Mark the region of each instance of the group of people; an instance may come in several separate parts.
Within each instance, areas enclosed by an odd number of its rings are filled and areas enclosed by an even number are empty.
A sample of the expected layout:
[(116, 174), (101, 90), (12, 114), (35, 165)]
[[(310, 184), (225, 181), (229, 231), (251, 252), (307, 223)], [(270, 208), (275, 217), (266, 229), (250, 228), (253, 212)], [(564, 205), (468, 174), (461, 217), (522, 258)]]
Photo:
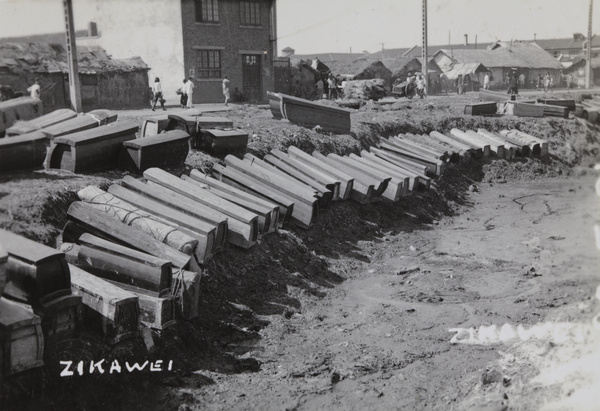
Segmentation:
[(463, 75), (459, 74), (455, 82), (455, 85), (457, 89), (457, 93), (460, 95), (465, 94), (468, 88), (468, 86), (471, 82), (471, 77), (467, 74)]
[[(180, 106), (183, 108), (193, 108), (193, 95), (195, 86), (192, 80), (192, 76), (187, 79), (183, 79), (183, 85), (177, 90), (177, 94), (180, 95)], [(160, 103), (163, 110), (167, 110), (164, 105), (166, 101), (163, 96), (162, 87), (160, 80), (157, 76), (152, 86), (152, 91), (153, 95), (152, 100), (152, 111), (155, 111), (157, 103)], [(224, 104), (227, 106), (230, 99), (230, 81), (226, 75), (222, 82), (222, 89), (225, 100)]]
[(341, 91), (339, 87), (337, 79), (334, 77), (333, 73), (329, 73), (326, 79), (326, 83), (320, 77), (315, 86), (317, 90), (318, 99), (322, 99), (325, 94), (325, 83), (327, 84), (327, 98), (331, 100), (341, 97)]

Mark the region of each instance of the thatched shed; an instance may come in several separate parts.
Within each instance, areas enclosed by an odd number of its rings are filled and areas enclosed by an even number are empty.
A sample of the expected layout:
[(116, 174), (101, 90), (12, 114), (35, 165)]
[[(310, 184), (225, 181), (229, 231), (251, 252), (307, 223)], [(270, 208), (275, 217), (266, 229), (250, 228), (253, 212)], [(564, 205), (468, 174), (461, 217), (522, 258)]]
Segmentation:
[[(99, 108), (113, 109), (143, 107), (148, 105), (149, 95), (148, 67), (140, 57), (116, 60), (109, 57), (105, 50), (99, 47), (78, 47), (78, 62), (83, 110), (87, 111)], [(2, 43), (0, 47), (0, 84), (10, 85), (13, 89), (25, 92), (37, 77), (41, 88), (41, 98), (46, 112), (70, 106), (67, 53), (63, 45), (44, 43)]]

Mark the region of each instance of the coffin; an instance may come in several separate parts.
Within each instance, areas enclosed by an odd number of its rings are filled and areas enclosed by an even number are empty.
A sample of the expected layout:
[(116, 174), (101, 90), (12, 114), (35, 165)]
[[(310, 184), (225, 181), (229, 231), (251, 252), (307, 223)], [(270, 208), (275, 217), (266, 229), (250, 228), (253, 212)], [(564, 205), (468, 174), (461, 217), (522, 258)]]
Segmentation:
[(147, 119), (143, 121), (140, 131), (140, 136), (143, 137), (153, 136), (154, 135), (159, 134), (166, 130), (168, 125), (169, 121), (168, 115), (164, 115), (156, 116), (152, 118)]
[(98, 121), (91, 116), (83, 115), (41, 129), (41, 130), (51, 142), (55, 138), (64, 135), (78, 132), (98, 127)]
[(273, 116), (276, 118), (282, 118), (301, 125), (312, 128), (318, 125), (323, 129), (338, 133), (350, 133), (351, 123), (350, 115), (352, 111), (344, 108), (328, 106), (318, 103), (280, 93), (276, 93), (268, 92), (271, 110), (273, 112), (273, 107), (277, 105), (277, 101), (279, 98), (280, 113)]
[(4, 290), (4, 296), (29, 304), (36, 306), (40, 304), (71, 293), (70, 274), (64, 253), (5, 230), (0, 230), (0, 242), (8, 254), (7, 266), (8, 270), (8, 281)]
[(6, 299), (0, 299), (0, 377), (5, 377), (34, 368), (43, 366), (44, 340), (41, 325), (41, 318), (18, 304)]
[(7, 279), (8, 275), (8, 254), (7, 252), (0, 243), (0, 298), (2, 296)]
[(48, 139), (42, 132), (38, 131), (21, 135), (14, 137), (0, 138), (0, 172), (16, 170), (31, 170), (43, 168), (43, 164), (46, 157)]
[(493, 102), (501, 101), (505, 101), (510, 100), (515, 101), (517, 96), (508, 94), (505, 92), (499, 92), (483, 89), (479, 89), (479, 99), (483, 101), (489, 101), (487, 102), (495, 101)]
[(492, 115), (496, 114), (497, 108), (497, 102), (485, 102), (481, 103), (477, 103), (465, 105), (464, 114), (469, 115)]
[(100, 126), (112, 123), (117, 121), (118, 114), (109, 110), (99, 109), (93, 110), (85, 114), (91, 117), (99, 124), (97, 125)]
[(180, 130), (173, 130), (165, 133), (123, 142), (129, 156), (138, 170), (142, 172), (151, 167), (168, 168), (182, 168), (189, 151), (189, 142), (190, 136), (187, 132)]
[(199, 138), (197, 139), (196, 148), (215, 153), (231, 153), (245, 150), (248, 142), (248, 132), (238, 129), (202, 129)]
[(137, 124), (131, 121), (125, 121), (54, 138), (54, 144), (49, 155), (49, 168), (57, 168), (66, 170), (76, 173), (80, 173), (112, 168), (116, 168), (119, 163), (119, 157), (123, 149), (122, 142), (135, 139), (138, 128)]
[(43, 105), (41, 100), (28, 97), (20, 97), (18, 98), (12, 99), (0, 102), (0, 137), (5, 135), (6, 129), (10, 128), (16, 122), (20, 120), (29, 120), (40, 116), (43, 111)]
[(544, 106), (529, 103), (525, 103), (513, 101), (508, 101), (504, 103), (500, 103), (499, 107), (501, 112), (508, 115), (513, 115), (523, 117), (544, 117)]
[(201, 129), (232, 128), (233, 126), (233, 121), (222, 117), (209, 117), (182, 115), (168, 115), (169, 121), (166, 129), (168, 131), (177, 129), (186, 131), (191, 137), (190, 144), (192, 148), (196, 148), (199, 142)]
[(63, 122), (76, 117), (77, 113), (70, 109), (59, 109), (31, 120), (19, 122), (6, 130), (7, 136), (20, 135), (25, 134), (59, 123)]

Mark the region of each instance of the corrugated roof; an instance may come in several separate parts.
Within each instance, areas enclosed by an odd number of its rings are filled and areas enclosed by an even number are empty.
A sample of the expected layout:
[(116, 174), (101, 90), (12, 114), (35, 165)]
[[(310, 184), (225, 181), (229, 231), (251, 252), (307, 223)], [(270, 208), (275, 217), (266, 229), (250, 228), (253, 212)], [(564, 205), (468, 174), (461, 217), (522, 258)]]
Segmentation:
[[(45, 72), (52, 73), (61, 72), (68, 73), (67, 52), (61, 44), (37, 43), (1, 43), (0, 48), (0, 65), (13, 72), (34, 72), (41, 73)], [(85, 46), (81, 47), (77, 46), (79, 72), (85, 74), (93, 74), (107, 72), (118, 72), (145, 71), (150, 69), (140, 57), (134, 57), (126, 59), (111, 59), (104, 49), (96, 46), (90, 47)]]

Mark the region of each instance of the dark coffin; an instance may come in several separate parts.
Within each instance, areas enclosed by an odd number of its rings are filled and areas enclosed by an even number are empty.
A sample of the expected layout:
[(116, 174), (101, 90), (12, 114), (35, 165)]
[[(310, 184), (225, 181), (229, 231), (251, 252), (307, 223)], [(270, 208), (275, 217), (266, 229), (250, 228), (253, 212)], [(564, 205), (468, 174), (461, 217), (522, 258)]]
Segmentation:
[(497, 110), (497, 102), (485, 102), (481, 103), (477, 103), (465, 105), (464, 114), (469, 115), (492, 115), (496, 114)]
[(279, 95), (279, 94), (268, 91), (267, 94), (269, 98), (269, 104), (271, 112), (274, 118), (280, 120), (283, 118), (282, 111), (282, 101)]
[(43, 168), (43, 163), (46, 157), (47, 145), (48, 140), (42, 132), (38, 131), (21, 135), (14, 137), (0, 138), (0, 172), (4, 171), (28, 169), (36, 169)]
[(5, 131), (8, 136), (25, 134), (59, 123), (63, 122), (76, 117), (77, 113), (70, 109), (59, 109), (31, 120), (21, 122), (14, 125)]
[(248, 132), (238, 129), (202, 129), (198, 140), (197, 141), (197, 148), (216, 153), (230, 153), (245, 150), (248, 142)]
[(123, 149), (122, 142), (135, 139), (138, 125), (132, 121), (125, 121), (99, 127), (94, 129), (71, 134), (55, 138), (49, 157), (49, 168), (58, 168), (77, 173), (113, 168), (117, 167), (119, 163), (119, 157)]
[(351, 123), (350, 115), (353, 111), (343, 108), (328, 106), (307, 100), (279, 93), (282, 107), (281, 113), (283, 118), (297, 124), (303, 125), (311, 128), (318, 125), (324, 129), (339, 133), (350, 133)]
[(569, 111), (575, 111), (576, 107), (576, 105), (575, 100), (571, 99), (537, 99), (537, 102), (550, 105), (557, 106), (567, 107)]
[(4, 290), (4, 296), (36, 306), (56, 298), (71, 294), (70, 273), (64, 253), (5, 230), (0, 230), (0, 243), (8, 253), (8, 281)]
[(199, 142), (200, 133), (201, 129), (228, 128), (233, 128), (233, 121), (222, 117), (209, 117), (182, 115), (168, 115), (169, 121), (167, 126), (167, 130), (173, 130), (178, 129), (186, 131), (191, 137), (190, 144), (192, 148), (196, 148)]
[(6, 299), (0, 299), (0, 378), (5, 377), (34, 368), (43, 366), (44, 340), (41, 325), (41, 318), (18, 304)]
[(167, 168), (182, 168), (189, 151), (189, 143), (190, 135), (186, 132), (182, 130), (173, 130), (165, 133), (123, 142), (128, 154), (135, 164), (136, 168), (142, 172), (147, 169), (152, 167)]
[(109, 124), (117, 121), (118, 114), (109, 110), (97, 109), (98, 110), (93, 110), (85, 114), (88, 116), (90, 116), (97, 122), (99, 126)]

